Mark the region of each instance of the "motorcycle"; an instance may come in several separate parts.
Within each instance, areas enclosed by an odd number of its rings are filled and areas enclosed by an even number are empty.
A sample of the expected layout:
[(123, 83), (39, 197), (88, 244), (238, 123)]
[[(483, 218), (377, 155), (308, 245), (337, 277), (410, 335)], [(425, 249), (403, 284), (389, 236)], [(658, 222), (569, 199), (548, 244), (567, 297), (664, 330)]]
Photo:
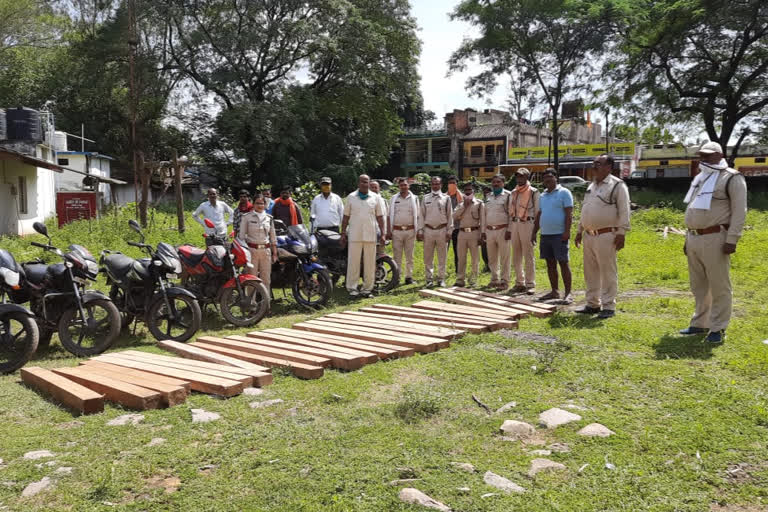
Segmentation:
[(37, 348), (39, 340), (39, 332), (34, 319), (34, 314), (28, 309), (17, 304), (6, 303), (6, 296), (20, 290), (20, 283), (23, 276), (23, 270), (8, 251), (0, 249), (0, 374), (10, 373), (22, 367), (34, 354)]
[[(227, 321), (237, 326), (249, 326), (257, 323), (266, 315), (270, 308), (270, 292), (258, 277), (241, 272), (240, 267), (252, 267), (250, 253), (242, 243), (234, 238), (230, 244), (225, 235), (213, 234), (204, 236), (208, 238), (209, 245), (205, 250), (189, 245), (182, 245), (176, 249), (183, 268), (182, 285), (194, 294), (198, 301), (204, 304), (218, 304), (222, 315)], [(209, 219), (205, 219), (206, 226), (213, 229), (214, 225)]]
[(120, 332), (120, 313), (109, 297), (99, 291), (87, 289), (87, 281), (96, 281), (98, 266), (95, 259), (85, 247), (75, 244), (70, 245), (67, 253), (53, 246), (45, 225), (37, 221), (32, 227), (48, 239), (47, 245), (32, 241), (31, 245), (56, 253), (64, 262), (48, 265), (39, 260), (22, 264), (25, 278), (21, 287), (10, 295), (15, 303), (30, 302), (30, 308), (36, 318), (40, 335), (39, 346), (48, 346), (54, 331), (58, 331), (61, 344), (68, 351), (79, 356), (89, 356), (101, 353), (110, 347)]
[(315, 236), (310, 234), (303, 224), (286, 227), (282, 221), (274, 220), (277, 238), (278, 260), (272, 265), (271, 280), (273, 288), (284, 288), (290, 286), (295, 300), (302, 306), (316, 308), (324, 306), (328, 301), (331, 295), (333, 286), (329, 272), (322, 264), (318, 263), (318, 242)]
[[(335, 231), (319, 229), (316, 233), (319, 246), (319, 260), (329, 271), (333, 277), (333, 282), (336, 283), (341, 277), (345, 277), (347, 270), (348, 252), (347, 247), (341, 245), (341, 235)], [(376, 264), (374, 288), (374, 293), (385, 293), (395, 288), (399, 282), (399, 270), (393, 258), (385, 253), (377, 253), (376, 258)]]
[(144, 243), (145, 237), (136, 220), (129, 220), (129, 226), (140, 235), (141, 242), (128, 241), (127, 244), (142, 249), (149, 257), (136, 260), (116, 251), (102, 250), (100, 262), (110, 288), (109, 296), (124, 316), (124, 326), (129, 325), (136, 317), (142, 317), (150, 333), (158, 340), (187, 341), (199, 330), (202, 318), (201, 310), (194, 294), (180, 287), (170, 285), (168, 280), (177, 278), (182, 269), (177, 252), (172, 245), (163, 242), (159, 243), (155, 251), (151, 245)]

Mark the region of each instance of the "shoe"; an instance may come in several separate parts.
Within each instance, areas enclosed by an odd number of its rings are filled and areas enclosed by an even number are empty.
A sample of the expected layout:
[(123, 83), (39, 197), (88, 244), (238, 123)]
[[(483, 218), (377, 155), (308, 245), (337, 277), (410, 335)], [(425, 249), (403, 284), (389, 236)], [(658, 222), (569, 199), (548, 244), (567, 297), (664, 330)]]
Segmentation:
[(690, 326), (686, 328), (679, 331), (679, 334), (687, 336), (699, 334), (703, 334), (709, 332), (709, 330), (705, 328)]
[(352, 297), (356, 298), (357, 297), (360, 295), (359, 291), (355, 290), (351, 290), (353, 291), (349, 291), (349, 296)]
[(528, 295), (534, 295), (535, 293), (535, 289), (534, 287), (530, 287), (525, 289), (525, 293)]
[(368, 291), (366, 292), (361, 292), (360, 295), (361, 297), (366, 298), (370, 298), (374, 297), (374, 293), (372, 291)]
[(407, 278), (406, 277), (404, 282), (406, 285), (410, 285), (414, 283), (413, 279), (410, 277)]
[(498, 283), (496, 288), (500, 291), (504, 292), (505, 291), (508, 289), (508, 284), (503, 282), (499, 282), (501, 283)]
[(606, 319), (611, 318), (615, 316), (615, 311), (613, 310), (603, 310), (598, 313), (597, 318), (600, 319)]
[(522, 293), (527, 291), (526, 287), (522, 285), (516, 285), (509, 291), (512, 293)]
[(554, 291), (549, 292), (549, 293), (542, 296), (537, 299), (541, 301), (549, 300), (558, 299), (560, 298), (559, 293), (560, 292)]
[(443, 279), (442, 278), (439, 282), (439, 287), (443, 288), (447, 287), (446, 281)]
[(454, 284), (454, 288), (455, 287), (465, 288), (466, 287), (464, 282), (460, 281), (456, 281)]
[(576, 313), (583, 314), (596, 314), (601, 312), (601, 309), (599, 308), (589, 306), (585, 306), (585, 307), (575, 310)]
[(705, 337), (705, 342), (713, 344), (720, 344), (724, 342), (725, 338), (725, 329), (720, 331), (710, 331), (706, 338)]
[(432, 288), (433, 286), (433, 282), (429, 280), (425, 282), (425, 288)]
[(569, 305), (573, 303), (573, 299), (571, 295), (572, 294), (566, 294), (561, 301), (562, 304), (565, 305)]

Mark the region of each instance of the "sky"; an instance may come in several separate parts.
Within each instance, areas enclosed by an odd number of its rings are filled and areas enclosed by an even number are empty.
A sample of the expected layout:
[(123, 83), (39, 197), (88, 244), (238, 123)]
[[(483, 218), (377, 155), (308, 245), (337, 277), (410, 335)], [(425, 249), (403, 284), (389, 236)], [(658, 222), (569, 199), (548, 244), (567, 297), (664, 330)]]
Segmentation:
[(449, 20), (449, 14), (460, 0), (410, 0), (413, 16), (417, 19), (420, 29), (418, 35), (422, 41), (422, 51), (419, 69), (421, 77), (421, 89), (426, 110), (432, 110), (437, 116), (438, 120), (442, 120), (443, 114), (454, 109), (462, 109), (471, 107), (476, 109), (493, 108), (506, 109), (506, 100), (507, 92), (503, 86), (498, 88), (491, 98), (471, 98), (465, 89), (465, 83), (468, 77), (479, 71), (479, 66), (469, 66), (467, 72), (454, 74), (446, 78), (448, 70), (447, 62), (452, 52), (458, 48), (464, 37), (473, 35), (475, 29), (466, 23)]

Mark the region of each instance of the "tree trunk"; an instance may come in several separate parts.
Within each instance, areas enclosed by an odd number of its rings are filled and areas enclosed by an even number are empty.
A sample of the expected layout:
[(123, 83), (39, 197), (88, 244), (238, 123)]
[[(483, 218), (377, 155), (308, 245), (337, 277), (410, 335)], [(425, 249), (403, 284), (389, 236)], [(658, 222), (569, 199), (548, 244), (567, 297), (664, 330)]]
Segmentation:
[(558, 122), (558, 118), (557, 109), (559, 108), (559, 104), (553, 111), (552, 124), (552, 139), (553, 159), (554, 169), (559, 173), (559, 135), (560, 127)]
[(183, 169), (178, 160), (177, 150), (174, 149), (173, 154), (174, 182), (175, 195), (177, 206), (177, 215), (178, 229), (179, 233), (185, 233), (185, 223), (184, 206), (182, 186), (182, 177)]
[(141, 190), (139, 205), (139, 220), (141, 227), (146, 228), (147, 226), (147, 213), (149, 198), (149, 187), (151, 176), (151, 170), (148, 171), (148, 166), (144, 159), (143, 153), (139, 152), (139, 164), (138, 171)]

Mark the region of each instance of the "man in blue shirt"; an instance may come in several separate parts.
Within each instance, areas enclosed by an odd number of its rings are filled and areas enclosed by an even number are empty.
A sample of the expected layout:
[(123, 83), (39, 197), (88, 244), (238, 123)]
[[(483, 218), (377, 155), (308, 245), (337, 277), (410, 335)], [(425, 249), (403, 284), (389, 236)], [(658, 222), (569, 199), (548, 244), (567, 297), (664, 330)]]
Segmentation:
[(545, 188), (540, 197), (540, 209), (536, 217), (531, 241), (536, 244), (536, 234), (541, 228), (540, 258), (546, 260), (549, 280), (551, 285), (551, 292), (543, 296), (538, 300), (560, 299), (558, 280), (558, 262), (563, 278), (564, 290), (563, 303), (572, 303), (571, 293), (572, 279), (571, 270), (569, 266), (569, 242), (571, 229), (573, 206), (573, 198), (571, 192), (558, 184), (557, 172), (553, 168), (549, 168), (544, 171), (542, 180)]

